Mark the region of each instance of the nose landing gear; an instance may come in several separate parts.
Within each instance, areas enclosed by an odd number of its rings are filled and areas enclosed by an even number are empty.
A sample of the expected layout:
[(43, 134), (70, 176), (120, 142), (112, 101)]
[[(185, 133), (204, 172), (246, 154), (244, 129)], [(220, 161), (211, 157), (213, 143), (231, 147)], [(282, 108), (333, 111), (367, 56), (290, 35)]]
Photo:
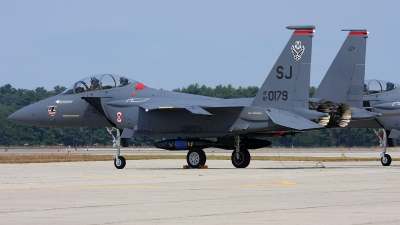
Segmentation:
[[(390, 166), (392, 161), (391, 156), (388, 154), (386, 154), (387, 146), (387, 133), (385, 129), (380, 129), (377, 131), (374, 129), (375, 132), (378, 138), (379, 138), (380, 146), (384, 148), (384, 150), (381, 154), (381, 164), (384, 166)], [(378, 132), (382, 132), (383, 134), (382, 136), (378, 134), (380, 133)]]
[[(126, 161), (124, 157), (122, 156), (120, 156), (121, 135), (121, 131), (117, 128), (114, 127), (110, 129), (107, 126), (107, 129), (113, 139), (113, 146), (116, 147), (117, 147), (117, 152), (115, 156), (114, 157), (114, 166), (118, 169), (122, 169), (125, 167), (126, 163)], [(117, 137), (114, 136), (112, 132), (112, 131), (116, 131), (117, 133)]]

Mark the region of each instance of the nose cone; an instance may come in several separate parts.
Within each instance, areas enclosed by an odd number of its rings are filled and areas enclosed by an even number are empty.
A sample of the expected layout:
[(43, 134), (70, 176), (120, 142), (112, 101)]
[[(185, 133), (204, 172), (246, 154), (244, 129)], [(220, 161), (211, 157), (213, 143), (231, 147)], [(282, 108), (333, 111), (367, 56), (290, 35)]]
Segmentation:
[(36, 111), (34, 106), (32, 105), (25, 107), (15, 112), (6, 118), (10, 121), (22, 124), (29, 125), (39, 125), (36, 116)]

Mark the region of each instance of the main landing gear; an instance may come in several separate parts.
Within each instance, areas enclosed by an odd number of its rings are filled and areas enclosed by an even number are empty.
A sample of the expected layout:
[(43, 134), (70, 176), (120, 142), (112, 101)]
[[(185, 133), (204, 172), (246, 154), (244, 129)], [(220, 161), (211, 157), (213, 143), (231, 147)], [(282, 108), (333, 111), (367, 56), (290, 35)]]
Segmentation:
[[(385, 130), (383, 129), (379, 129), (377, 132), (374, 128), (374, 130), (380, 141), (380, 146), (384, 148), (384, 150), (381, 154), (381, 164), (384, 166), (389, 166), (391, 164), (392, 160), (390, 155), (388, 154), (386, 154), (387, 144), (387, 134)], [(382, 132), (383, 134), (382, 136), (378, 134), (380, 133), (378, 132)]]
[[(117, 128), (113, 127), (114, 128), (110, 129), (107, 126), (107, 129), (113, 139), (113, 146), (116, 147), (117, 147), (117, 153), (114, 157), (114, 166), (118, 169), (122, 169), (125, 167), (126, 163), (126, 161), (124, 157), (122, 156), (120, 156), (121, 135), (121, 131)], [(117, 136), (116, 139), (112, 133), (112, 131), (117, 131)]]
[(206, 161), (206, 156), (205, 152), (201, 149), (197, 150), (189, 150), (189, 152), (187, 154), (187, 162), (190, 168), (198, 168), (201, 166), (205, 165)]
[(243, 147), (240, 147), (240, 144), (241, 140), (239, 135), (235, 135), (234, 138), (234, 142), (235, 149), (232, 153), (231, 158), (232, 164), (237, 168), (245, 168), (249, 165), (251, 160), (251, 156), (247, 148)]
[[(232, 164), (237, 168), (245, 168), (250, 164), (251, 158), (249, 151), (246, 147), (240, 145), (241, 140), (239, 135), (235, 135), (234, 138), (234, 143), (235, 149), (232, 153), (231, 158)], [(205, 165), (206, 161), (206, 156), (205, 152), (201, 149), (193, 149), (188, 151), (186, 159), (187, 159), (187, 163), (190, 168), (198, 168), (201, 166)]]
[(248, 150), (249, 149), (244, 148), (240, 148), (239, 154), (235, 151), (232, 152), (231, 159), (233, 165), (237, 168), (245, 168), (250, 164), (251, 156)]

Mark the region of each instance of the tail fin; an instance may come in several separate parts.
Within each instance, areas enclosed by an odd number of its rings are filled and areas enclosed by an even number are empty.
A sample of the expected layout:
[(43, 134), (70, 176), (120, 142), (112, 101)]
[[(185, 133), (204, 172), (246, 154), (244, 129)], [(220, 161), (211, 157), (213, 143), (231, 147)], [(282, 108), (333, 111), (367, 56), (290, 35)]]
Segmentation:
[(366, 29), (358, 30), (351, 29), (341, 31), (350, 31), (346, 39), (322, 81), (313, 97), (314, 98), (324, 99), (330, 101), (338, 103), (343, 103), (353, 107), (362, 108), (363, 95), (364, 91), (365, 64), (366, 52), (366, 41), (368, 33)]
[(311, 58), (312, 46), (312, 39), (314, 32), (315, 26), (289, 26), (285, 28), (295, 30), (270, 72), (250, 106), (261, 107), (272, 107), (286, 110), (291, 109), (294, 107), (303, 107), (308, 108), (310, 77)]

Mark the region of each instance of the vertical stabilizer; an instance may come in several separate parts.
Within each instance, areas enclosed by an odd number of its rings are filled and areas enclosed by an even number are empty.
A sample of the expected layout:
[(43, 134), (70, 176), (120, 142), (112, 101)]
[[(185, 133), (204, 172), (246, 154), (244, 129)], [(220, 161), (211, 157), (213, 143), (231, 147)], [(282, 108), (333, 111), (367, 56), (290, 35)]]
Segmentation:
[(368, 32), (364, 29), (360, 30), (349, 29), (341, 31), (350, 31), (346, 39), (322, 81), (313, 97), (314, 98), (323, 99), (338, 103), (343, 103), (354, 107), (361, 108), (363, 107), (362, 103), (364, 91), (365, 63), (366, 53), (366, 43)]
[(301, 107), (308, 108), (310, 77), (311, 58), (312, 46), (312, 38), (314, 34), (315, 26), (288, 26), (287, 29), (294, 30), (292, 35), (270, 72), (260, 89), (251, 105), (257, 107), (271, 107), (286, 110), (294, 109), (292, 107)]

